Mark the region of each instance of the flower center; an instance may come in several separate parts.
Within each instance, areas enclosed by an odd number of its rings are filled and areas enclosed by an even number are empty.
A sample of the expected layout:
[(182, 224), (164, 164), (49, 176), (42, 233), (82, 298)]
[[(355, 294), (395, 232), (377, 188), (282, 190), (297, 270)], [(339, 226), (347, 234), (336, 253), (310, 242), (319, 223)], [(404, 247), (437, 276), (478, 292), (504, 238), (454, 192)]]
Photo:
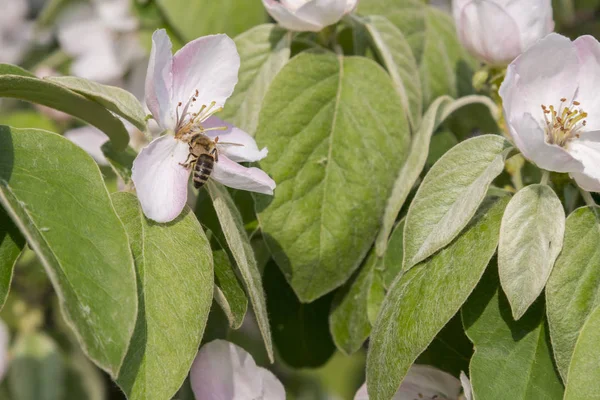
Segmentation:
[(175, 138), (188, 142), (194, 135), (216, 130), (223, 131), (229, 129), (225, 126), (206, 128), (202, 125), (208, 118), (219, 112), (224, 108), (220, 107), (216, 107), (216, 102), (212, 102), (208, 105), (203, 104), (197, 112), (191, 112), (190, 108), (194, 108), (199, 93), (197, 89), (195, 92), (188, 100), (184, 106), (182, 102), (179, 102), (176, 109), (176, 116), (177, 122), (175, 132)]
[(581, 132), (588, 122), (584, 119), (589, 115), (580, 107), (580, 103), (573, 100), (569, 106), (566, 105), (567, 98), (561, 98), (558, 110), (555, 109), (553, 105), (547, 106), (541, 105), (543, 111), (546, 124), (546, 139), (549, 144), (555, 144), (564, 148), (573, 138), (579, 138)]

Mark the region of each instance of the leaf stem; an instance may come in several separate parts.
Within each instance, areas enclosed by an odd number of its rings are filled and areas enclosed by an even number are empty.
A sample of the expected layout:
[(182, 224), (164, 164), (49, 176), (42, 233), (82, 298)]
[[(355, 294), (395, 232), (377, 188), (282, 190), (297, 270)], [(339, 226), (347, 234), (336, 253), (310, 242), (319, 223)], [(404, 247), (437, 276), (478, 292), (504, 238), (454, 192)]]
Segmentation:
[(548, 185), (549, 182), (550, 172), (546, 170), (542, 170), (542, 177), (540, 183), (540, 184), (544, 185)]

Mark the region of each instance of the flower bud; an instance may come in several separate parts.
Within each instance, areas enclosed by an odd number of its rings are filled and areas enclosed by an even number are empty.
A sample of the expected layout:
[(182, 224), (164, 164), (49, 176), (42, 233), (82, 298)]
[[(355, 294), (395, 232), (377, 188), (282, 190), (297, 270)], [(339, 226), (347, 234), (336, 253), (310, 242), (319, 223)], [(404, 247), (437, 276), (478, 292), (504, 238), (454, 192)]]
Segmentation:
[(283, 27), (289, 30), (296, 31), (310, 31), (317, 32), (328, 26), (336, 23), (346, 14), (350, 12), (356, 7), (358, 0), (263, 0), (263, 4), (271, 16)]

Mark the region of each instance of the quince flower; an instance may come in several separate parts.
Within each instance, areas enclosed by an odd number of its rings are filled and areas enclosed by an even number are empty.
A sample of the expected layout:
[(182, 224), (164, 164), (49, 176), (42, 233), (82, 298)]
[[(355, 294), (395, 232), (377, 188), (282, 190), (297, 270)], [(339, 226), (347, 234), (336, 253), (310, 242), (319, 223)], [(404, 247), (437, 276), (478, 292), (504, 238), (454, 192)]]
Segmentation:
[(475, 57), (491, 65), (506, 65), (536, 42), (554, 30), (551, 0), (453, 0), (453, 14), (459, 38), (464, 47)]
[[(439, 399), (454, 400), (472, 400), (473, 398), (471, 385), (469, 380), (465, 374), (461, 371), (460, 380), (449, 374), (432, 366), (414, 364), (409, 370), (399, 389), (391, 400)], [(366, 383), (361, 386), (356, 394), (354, 400), (369, 400)], [(461, 384), (463, 393), (461, 396)]]
[(167, 134), (154, 140), (140, 152), (133, 164), (132, 176), (143, 211), (148, 218), (158, 222), (169, 222), (180, 214), (187, 200), (188, 181), (191, 169), (184, 167), (190, 153), (189, 142), (194, 133), (202, 133), (217, 143), (218, 155), (210, 178), (230, 187), (272, 195), (276, 184), (266, 173), (257, 168), (247, 168), (236, 163), (259, 161), (267, 155), (267, 148), (259, 150), (255, 141), (250, 135), (214, 116), (223, 106), (232, 93), (237, 82), (240, 60), (233, 40), (224, 34), (201, 37), (187, 44), (173, 56), (171, 50), (172, 45), (165, 30), (157, 30), (152, 36), (152, 47), (146, 79), (146, 104), (158, 124)]
[(29, 8), (27, 0), (18, 0), (0, 1), (0, 5), (2, 10), (0, 14), (0, 63), (10, 63), (15, 64), (19, 63), (34, 38), (34, 27), (32, 22), (27, 20), (27, 16), (29, 12)]
[(280, 381), (267, 369), (257, 366), (251, 355), (241, 348), (229, 342), (222, 340), (215, 340), (202, 346), (192, 366), (190, 373), (190, 378), (192, 389), (197, 400), (245, 400), (249, 399), (264, 400), (285, 400), (285, 390)]
[(358, 0), (263, 0), (263, 4), (270, 15), (283, 27), (289, 30), (296, 31), (310, 31), (317, 32), (328, 26), (336, 23), (346, 14), (350, 13), (356, 7)]
[(545, 170), (568, 173), (575, 179), (579, 186), (588, 191), (600, 191), (600, 98), (597, 93), (600, 82), (600, 43), (591, 36), (583, 36), (573, 41), (554, 32), (538, 42), (509, 65), (506, 77), (499, 91), (502, 98), (505, 118), (513, 140), (524, 156)]

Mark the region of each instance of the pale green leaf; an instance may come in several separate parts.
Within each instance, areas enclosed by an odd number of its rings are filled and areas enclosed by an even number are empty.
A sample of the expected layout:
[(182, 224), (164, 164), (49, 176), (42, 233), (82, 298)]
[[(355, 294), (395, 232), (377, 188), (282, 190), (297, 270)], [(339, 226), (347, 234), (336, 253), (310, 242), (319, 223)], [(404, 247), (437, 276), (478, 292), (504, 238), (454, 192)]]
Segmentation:
[(598, 355), (598, 343), (600, 343), (600, 307), (597, 307), (590, 315), (583, 326), (574, 348), (572, 359), (569, 366), (568, 374), (568, 378), (564, 400), (593, 400), (600, 399), (600, 381), (598, 378), (600, 375), (600, 358)]
[(285, 66), (272, 83), (264, 102), (256, 137), (259, 145), (269, 147), (269, 156), (261, 161), (261, 166), (277, 183), (274, 198), (257, 195), (256, 202), (259, 222), (272, 255), (301, 301), (310, 302), (344, 283), (358, 267), (371, 246), (378, 229), (381, 217), (394, 180), (407, 155), (410, 128), (404, 114), (400, 113), (402, 103), (388, 75), (374, 62), (366, 58), (304, 53), (295, 57)]
[(25, 240), (17, 228), (13, 223), (2, 207), (0, 207), (0, 310), (3, 307), (9, 292), (12, 279), (14, 266), (25, 245)]
[(199, 223), (189, 208), (185, 208), (182, 214), (170, 224), (157, 224), (145, 218), (136, 197), (128, 193), (120, 192), (112, 195), (113, 202), (128, 234), (137, 272), (139, 307), (136, 326), (127, 355), (117, 381), (130, 400), (143, 399), (170, 399), (177, 391), (185, 379), (200, 345), (213, 297), (213, 272), (212, 255), (209, 243)]
[(379, 314), (378, 320), (371, 336), (367, 364), (367, 384), (371, 400), (389, 400), (396, 392), (410, 367), (421, 353), (425, 350), (439, 332), (457, 312), (478, 283), (495, 251), (497, 245), (502, 214), (509, 198), (490, 198), (484, 202), (475, 218), (460, 236), (450, 245), (426, 261), (398, 277), (390, 289)]
[(600, 225), (593, 209), (585, 207), (576, 210), (567, 218), (563, 249), (548, 280), (546, 288), (547, 311), (549, 328), (557, 367), (562, 377), (566, 381), (568, 369), (575, 343), (585, 321), (591, 313), (600, 303)]
[(64, 359), (57, 345), (50, 337), (43, 333), (26, 333), (18, 336), (11, 351), (12, 355), (8, 376), (9, 386), (13, 400), (62, 400), (65, 394), (64, 388), (65, 382), (65, 364)]
[(143, 107), (133, 94), (123, 89), (114, 86), (104, 85), (82, 78), (70, 76), (64, 76), (60, 77), (52, 77), (44, 78), (66, 87), (100, 104), (109, 110), (122, 117), (131, 123), (141, 131), (146, 131), (146, 113)]
[[(0, 65), (0, 97), (15, 98), (47, 106), (74, 116), (96, 127), (105, 133), (113, 143), (114, 149), (119, 150), (125, 149), (129, 141), (129, 135), (122, 122), (102, 105), (63, 86), (45, 79), (40, 79), (25, 74), (13, 75), (18, 72), (13, 70), (12, 66)], [(2, 74), (2, 70), (7, 70), (11, 74)]]
[(546, 185), (536, 184), (525, 187), (519, 191), (511, 200), (502, 219), (498, 252), (498, 262), (500, 282), (511, 306), (513, 318), (518, 320), (536, 299), (544, 288), (557, 258), (562, 248), (565, 229), (565, 215), (561, 202), (552, 189)]
[(291, 33), (273, 24), (264, 24), (253, 28), (235, 38), (235, 42), (239, 53), (241, 62), (239, 74), (239, 80), (232, 95), (229, 99), (223, 112), (221, 118), (235, 125), (251, 135), (255, 133), (258, 123), (259, 114), (264, 97), (271, 82), (287, 62), (290, 56)]
[(557, 400), (562, 399), (563, 388), (553, 363), (550, 345), (543, 317), (544, 313), (543, 302), (536, 302), (519, 321), (512, 320), (509, 302), (499, 288), (497, 271), (490, 269), (476, 290), (463, 308), (462, 315), (467, 334), (476, 348), (470, 364), (470, 377), (476, 399), (495, 400)]
[(43, 264), (59, 297), (62, 311), (88, 356), (114, 376), (118, 373), (126, 353), (134, 327), (137, 313), (136, 281), (134, 267), (125, 230), (115, 212), (97, 165), (87, 153), (60, 135), (38, 130), (23, 130), (0, 126), (0, 152), (4, 155), (0, 159), (0, 201)]
[(433, 135), (431, 139), (430, 147), (426, 163), (426, 168), (430, 168), (448, 151), (459, 143), (458, 139), (452, 132), (447, 130), (443, 130)]
[(236, 277), (228, 255), (226, 251), (222, 249), (213, 251), (213, 255), (215, 274), (215, 288), (214, 297), (216, 301), (222, 309), (226, 316), (232, 329), (237, 329), (241, 326), (247, 310), (248, 300), (244, 291)]
[(430, 256), (451, 242), (469, 222), (483, 200), (492, 181), (503, 171), (505, 159), (512, 148), (509, 142), (501, 136), (493, 135), (484, 135), (464, 141), (445, 154), (430, 170), (416, 194), (407, 214), (404, 236), (404, 268), (408, 269)]
[(265, 298), (262, 285), (260, 272), (258, 270), (256, 260), (248, 237), (244, 229), (242, 218), (226, 188), (215, 182), (209, 181), (206, 186), (211, 198), (225, 238), (232, 254), (250, 299), (263, 340), (270, 360), (273, 361), (273, 348)]

